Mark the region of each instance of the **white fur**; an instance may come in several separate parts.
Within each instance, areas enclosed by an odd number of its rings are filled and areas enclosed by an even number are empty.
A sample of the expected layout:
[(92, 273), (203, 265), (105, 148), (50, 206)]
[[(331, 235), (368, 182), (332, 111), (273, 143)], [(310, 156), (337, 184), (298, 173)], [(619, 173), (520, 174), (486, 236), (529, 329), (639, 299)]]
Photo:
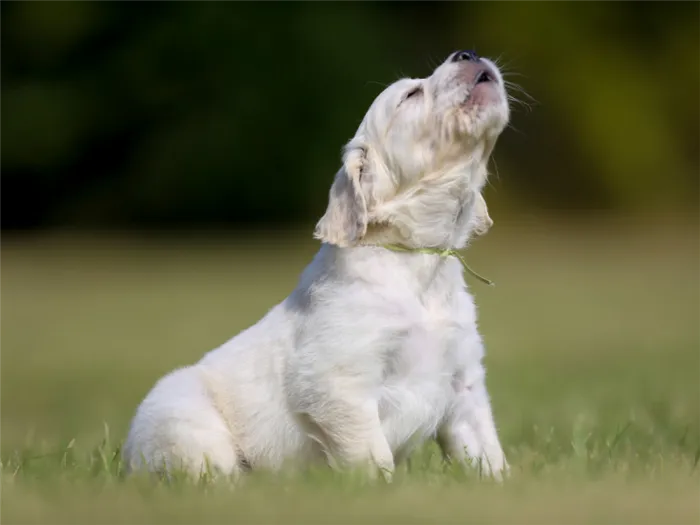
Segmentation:
[[(254, 325), (203, 357), (197, 364), (171, 372), (157, 383), (136, 411), (123, 451), (128, 468), (160, 471), (181, 468), (196, 476), (207, 467), (235, 477), (243, 468), (280, 469), (284, 465), (324, 459), (335, 467), (363, 465), (390, 478), (395, 464), (426, 439), (436, 438), (447, 458), (481, 460), (484, 471), (498, 476), (508, 468), (496, 430), (484, 381), (483, 344), (477, 329), (475, 305), (463, 278), (463, 270), (457, 258), (420, 253), (393, 252), (378, 245), (396, 242), (408, 247), (465, 248), (471, 234), (483, 234), (492, 223), (480, 193), (486, 178), (486, 162), (509, 116), (502, 79), (492, 62), (454, 62), (448, 59), (426, 79), (400, 79), (378, 95), (348, 146), (330, 192), (328, 208), (314, 234), (324, 243), (302, 275), (295, 290)], [(489, 69), (496, 80), (476, 86), (474, 80), (481, 67)], [(406, 99), (414, 88), (422, 90)]]

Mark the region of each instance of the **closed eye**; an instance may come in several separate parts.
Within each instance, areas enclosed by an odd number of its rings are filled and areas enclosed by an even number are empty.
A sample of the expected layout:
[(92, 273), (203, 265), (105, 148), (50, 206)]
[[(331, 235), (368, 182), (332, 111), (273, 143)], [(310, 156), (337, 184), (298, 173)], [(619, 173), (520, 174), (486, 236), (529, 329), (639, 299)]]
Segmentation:
[(407, 100), (417, 95), (422, 94), (423, 90), (421, 86), (417, 86), (409, 91), (405, 94), (402, 100), (402, 104), (405, 100)]

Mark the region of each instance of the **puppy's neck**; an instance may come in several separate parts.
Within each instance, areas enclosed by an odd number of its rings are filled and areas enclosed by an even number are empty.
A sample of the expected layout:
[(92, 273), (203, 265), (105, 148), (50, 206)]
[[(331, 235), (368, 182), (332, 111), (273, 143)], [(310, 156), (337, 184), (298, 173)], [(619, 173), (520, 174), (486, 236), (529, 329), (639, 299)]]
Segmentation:
[(480, 159), (475, 159), (427, 174), (410, 187), (405, 188), (392, 198), (375, 204), (370, 214), (368, 228), (361, 244), (397, 244), (410, 248), (433, 247), (447, 249), (460, 249), (465, 247), (469, 240), (475, 225), (473, 214), (476, 200), (486, 180), (486, 164)]

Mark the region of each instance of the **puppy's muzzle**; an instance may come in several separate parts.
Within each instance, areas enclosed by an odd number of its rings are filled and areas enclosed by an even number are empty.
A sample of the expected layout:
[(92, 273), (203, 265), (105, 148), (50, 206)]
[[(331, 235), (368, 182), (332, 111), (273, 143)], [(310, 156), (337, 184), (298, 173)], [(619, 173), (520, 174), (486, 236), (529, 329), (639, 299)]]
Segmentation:
[(467, 84), (474, 86), (483, 83), (497, 82), (497, 77), (495, 73), (488, 64), (483, 61), (474, 51), (458, 51), (451, 57), (451, 62), (458, 63), (461, 69), (460, 75)]

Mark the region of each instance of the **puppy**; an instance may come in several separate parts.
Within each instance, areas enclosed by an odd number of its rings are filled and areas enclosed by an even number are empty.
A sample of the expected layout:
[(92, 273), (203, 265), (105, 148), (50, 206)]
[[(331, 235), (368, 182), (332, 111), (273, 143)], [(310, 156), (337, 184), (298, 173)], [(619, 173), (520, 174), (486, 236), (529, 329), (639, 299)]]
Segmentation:
[(436, 439), (448, 461), (479, 462), (483, 472), (499, 477), (508, 467), (492, 415), (482, 362), (484, 347), (477, 329), (475, 305), (466, 288), (461, 261), (443, 250), (464, 248), (472, 235), (485, 233), (492, 223), (481, 193), (487, 177), (487, 161), (510, 116), (502, 75), (492, 62), (469, 51), (454, 52), (428, 78), (398, 80), (383, 91), (372, 103), (356, 133), (344, 149), (343, 162), (330, 189), (328, 207), (313, 233), (322, 245), (291, 294), (255, 324), (207, 354), (197, 364), (173, 371), (158, 381), (136, 411), (122, 452), (127, 468), (166, 472), (183, 469), (196, 477), (205, 470), (235, 476), (248, 469), (279, 469), (286, 465), (325, 461), (334, 468), (361, 467), (390, 479), (396, 464), (427, 439)]

